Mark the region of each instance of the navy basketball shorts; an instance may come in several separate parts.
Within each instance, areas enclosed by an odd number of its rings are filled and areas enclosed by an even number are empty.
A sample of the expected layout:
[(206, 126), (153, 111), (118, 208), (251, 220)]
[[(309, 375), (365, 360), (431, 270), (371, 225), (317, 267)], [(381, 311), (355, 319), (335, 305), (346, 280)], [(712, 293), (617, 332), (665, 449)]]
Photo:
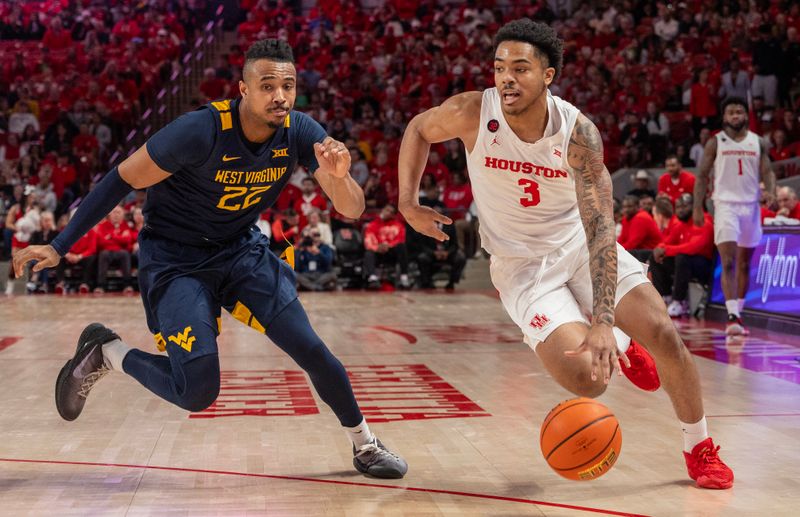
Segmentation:
[(149, 329), (153, 334), (159, 350), (166, 350), (171, 357), (178, 356), (182, 364), (199, 357), (218, 352), (216, 338), (221, 329), (221, 308), (225, 309), (236, 319), (262, 333), (271, 322), (283, 309), (297, 298), (294, 272), (291, 267), (269, 250), (269, 239), (254, 228), (247, 234), (220, 247), (207, 247), (193, 246), (162, 238), (144, 229), (139, 236), (139, 284)]

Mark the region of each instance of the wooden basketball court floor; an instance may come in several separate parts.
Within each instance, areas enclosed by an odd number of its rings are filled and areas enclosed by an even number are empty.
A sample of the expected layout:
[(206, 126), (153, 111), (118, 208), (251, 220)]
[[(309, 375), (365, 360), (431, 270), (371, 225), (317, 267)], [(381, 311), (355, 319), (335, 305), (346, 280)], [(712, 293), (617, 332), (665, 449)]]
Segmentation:
[(225, 315), (219, 342), (224, 385), (219, 399), (209, 410), (191, 415), (157, 398), (124, 374), (111, 374), (96, 386), (81, 417), (72, 423), (61, 420), (54, 407), (53, 386), (60, 367), (72, 355), (79, 332), (89, 321), (103, 321), (140, 349), (154, 350), (137, 296), (18, 296), (0, 300), (0, 515), (392, 515), (704, 515), (797, 515), (800, 499), (800, 340), (796, 337), (759, 331), (745, 341), (727, 344), (718, 325), (684, 321), (679, 324), (695, 355), (702, 379), (710, 431), (737, 477), (732, 491), (697, 490), (686, 475), (678, 426), (664, 390), (652, 394), (638, 391), (625, 378), (616, 378), (600, 400), (617, 413), (624, 441), (619, 462), (606, 476), (588, 483), (563, 480), (548, 468), (538, 449), (538, 428), (550, 408), (571, 396), (552, 382), (490, 291), (441, 292), (303, 294), (302, 298), (314, 326), (349, 371), (362, 408), (377, 436), (407, 459), (411, 469), (404, 480), (365, 479), (352, 468), (350, 445), (330, 410), (319, 399), (298, 367), (261, 335)]

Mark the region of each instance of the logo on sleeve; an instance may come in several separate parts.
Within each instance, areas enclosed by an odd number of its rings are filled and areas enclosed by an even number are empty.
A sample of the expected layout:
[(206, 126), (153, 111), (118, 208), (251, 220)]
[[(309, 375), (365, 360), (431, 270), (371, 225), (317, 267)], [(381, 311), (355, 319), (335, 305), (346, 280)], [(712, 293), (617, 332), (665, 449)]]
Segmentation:
[(272, 149), (272, 154), (273, 152), (272, 158), (284, 157), (288, 157), (288, 148), (285, 148), (281, 149)]

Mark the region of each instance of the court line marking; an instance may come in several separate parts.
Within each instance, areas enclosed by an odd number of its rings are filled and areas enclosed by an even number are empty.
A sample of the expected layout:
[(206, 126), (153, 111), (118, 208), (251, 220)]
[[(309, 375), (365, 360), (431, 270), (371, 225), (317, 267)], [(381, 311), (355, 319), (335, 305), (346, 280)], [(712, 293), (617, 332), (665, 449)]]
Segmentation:
[(706, 418), (713, 418), (736, 417), (779, 417), (800, 416), (800, 413), (764, 413), (760, 414), (733, 414), (711, 415), (706, 415)]
[(413, 344), (417, 343), (417, 338), (412, 334), (390, 327), (379, 325), (375, 325), (366, 327), (368, 328), (385, 331), (402, 337), (407, 340), (409, 344)]
[(232, 471), (161, 466), (72, 461), (0, 458), (0, 462), (84, 466), (92, 466), (181, 472), (224, 475), (295, 481), (301, 481), (317, 483), (398, 490), (436, 494), (441, 494), (518, 503), (532, 505), (546, 506), (601, 514), (631, 517), (649, 517), (645, 515), (551, 502), (478, 493), (416, 487), (410, 487), (347, 481), (268, 474), (264, 474)]

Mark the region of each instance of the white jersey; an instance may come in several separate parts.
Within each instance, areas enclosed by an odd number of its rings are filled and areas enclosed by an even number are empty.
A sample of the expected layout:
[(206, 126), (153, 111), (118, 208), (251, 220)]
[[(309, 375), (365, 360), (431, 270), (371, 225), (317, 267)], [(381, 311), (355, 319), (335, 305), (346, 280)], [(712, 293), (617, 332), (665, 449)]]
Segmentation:
[(545, 255), (559, 248), (578, 232), (584, 231), (578, 210), (574, 179), (567, 166), (567, 146), (580, 110), (548, 92), (547, 99), (549, 118), (543, 137), (533, 144), (521, 141), (506, 123), (497, 89), (489, 88), (483, 92), (479, 130), (474, 148), (468, 155), (468, 170), (480, 224), (481, 245), (492, 255), (511, 257), (536, 257)]
[(717, 142), (717, 150), (714, 165), (714, 187), (712, 197), (714, 201), (742, 203), (758, 203), (760, 198), (760, 164), (761, 154), (759, 136), (749, 130), (743, 141), (737, 142), (729, 137), (725, 132), (721, 131), (715, 135)]

